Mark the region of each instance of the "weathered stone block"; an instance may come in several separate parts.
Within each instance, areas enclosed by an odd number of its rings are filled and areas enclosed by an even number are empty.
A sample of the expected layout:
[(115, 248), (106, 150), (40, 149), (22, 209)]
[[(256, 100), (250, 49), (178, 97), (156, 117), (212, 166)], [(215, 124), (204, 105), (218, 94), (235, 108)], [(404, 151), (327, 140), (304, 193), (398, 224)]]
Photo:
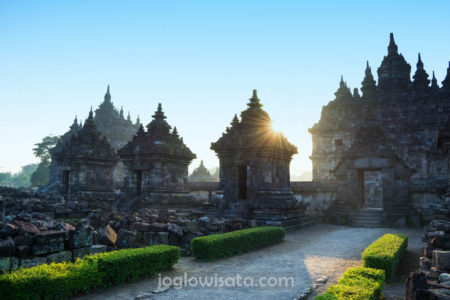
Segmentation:
[(169, 237), (168, 239), (169, 233), (167, 232), (144, 232), (143, 235), (142, 239), (143, 239), (145, 245), (149, 246), (156, 245), (164, 244), (168, 245), (169, 243)]
[(199, 222), (193, 221), (187, 221), (185, 224), (186, 230), (193, 233), (201, 231), (200, 230), (200, 226)]
[(90, 247), (82, 247), (84, 248), (80, 248), (72, 249), (72, 259), (75, 260), (77, 258), (82, 258), (87, 255), (89, 255)]
[(429, 243), (430, 246), (437, 248), (441, 248), (446, 249), (450, 248), (450, 234), (442, 234), (444, 235), (437, 236), (431, 239)]
[(31, 246), (27, 245), (20, 245), (16, 247), (16, 255), (19, 257), (26, 257), (30, 255), (31, 253)]
[(29, 222), (17, 220), (14, 220), (13, 223), (18, 227), (20, 236), (21, 235), (33, 235), (39, 233), (39, 229), (33, 224)]
[(434, 250), (433, 253), (432, 261), (433, 267), (435, 267), (440, 270), (445, 271), (450, 271), (450, 251), (446, 251)]
[(135, 245), (136, 241), (136, 235), (134, 232), (123, 229), (120, 229), (117, 234), (117, 241), (116, 243), (117, 247), (122, 249), (125, 248), (131, 248)]
[(72, 231), (69, 231), (69, 238), (66, 243), (67, 244), (67, 248), (72, 249), (78, 248), (87, 247), (91, 246), (93, 244), (92, 231), (91, 227), (83, 225), (81, 226), (77, 226), (76, 230)]
[(116, 233), (111, 226), (107, 225), (104, 229), (99, 232), (97, 240), (98, 240), (98, 243), (113, 247), (115, 246), (117, 239), (117, 235)]
[(69, 261), (72, 259), (72, 253), (69, 251), (63, 251), (51, 254), (50, 254), (46, 256), (48, 263), (53, 262), (57, 263)]
[(10, 271), (11, 267), (11, 258), (9, 257), (0, 257), (0, 273), (4, 273)]
[(108, 246), (100, 244), (96, 244), (91, 246), (90, 245), (89, 254), (94, 254), (106, 252), (108, 251)]
[(182, 237), (183, 236), (183, 232), (181, 228), (177, 225), (173, 223), (169, 224), (167, 228), (169, 232), (176, 234), (178, 237)]
[(32, 258), (24, 258), (20, 259), (19, 267), (32, 267), (44, 264), (48, 261), (47, 260), (45, 257), (34, 257)]
[(11, 256), (15, 254), (15, 244), (13, 240), (9, 237), (10, 238), (0, 241), (0, 257), (6, 257)]
[(432, 254), (435, 249), (434, 247), (430, 246), (425, 246), (424, 249), (424, 256), (431, 259), (432, 258)]
[(66, 237), (66, 233), (62, 231), (48, 230), (50, 231), (44, 231), (39, 233), (34, 236), (34, 243), (39, 245), (43, 244), (54, 243), (59, 243), (64, 241)]
[(443, 273), (439, 275), (439, 282), (443, 282), (448, 281), (450, 280), (450, 274), (446, 273)]
[(450, 299), (450, 291), (446, 289), (430, 289), (429, 292), (430, 292), (432, 296), (425, 299), (448, 300)]
[(202, 216), (204, 217), (200, 217), (198, 220), (203, 223), (207, 223), (211, 222), (210, 218), (207, 216)]
[(8, 236), (13, 236), (17, 234), (18, 233), (18, 229), (15, 225), (8, 223), (5, 224), (2, 224), (0, 227), (0, 239), (4, 238)]
[(181, 238), (179, 237), (175, 234), (171, 232), (169, 232), (168, 236), (168, 240), (170, 245), (177, 246), (179, 247), (181, 244)]
[(142, 237), (142, 241), (143, 239), (144, 244), (148, 246), (155, 245), (154, 242), (156, 233), (150, 232), (143, 232)]
[(32, 248), (32, 254), (35, 255), (40, 255), (53, 253), (58, 252), (64, 250), (64, 243), (62, 242), (56, 242), (58, 243), (53, 243), (41, 245), (33, 245)]
[(13, 239), (15, 243), (16, 246), (21, 245), (32, 245), (33, 243), (33, 236), (29, 235), (23, 236), (25, 235), (20, 235), (22, 236), (15, 236)]
[(11, 257), (11, 270), (14, 270), (18, 268), (19, 267), (20, 259), (16, 257)]
[(134, 229), (138, 231), (146, 232), (151, 231), (151, 224), (144, 222), (138, 222), (134, 223)]
[(168, 245), (169, 245), (168, 234), (169, 236), (168, 232), (159, 232), (158, 234), (160, 238), (161, 242), (161, 244)]
[(148, 231), (157, 232), (162, 232), (167, 231), (167, 229), (168, 225), (163, 223), (151, 223)]
[(428, 288), (427, 279), (424, 273), (420, 272), (411, 272), (409, 278), (407, 279), (406, 286), (406, 298), (404, 298), (410, 300), (408, 299), (414, 300), (416, 299), (415, 295), (417, 290), (421, 290), (426, 289)]
[(66, 232), (75, 230), (76, 228), (72, 225), (68, 223), (62, 222), (58, 223), (53, 227), (54, 230), (61, 231), (66, 231)]

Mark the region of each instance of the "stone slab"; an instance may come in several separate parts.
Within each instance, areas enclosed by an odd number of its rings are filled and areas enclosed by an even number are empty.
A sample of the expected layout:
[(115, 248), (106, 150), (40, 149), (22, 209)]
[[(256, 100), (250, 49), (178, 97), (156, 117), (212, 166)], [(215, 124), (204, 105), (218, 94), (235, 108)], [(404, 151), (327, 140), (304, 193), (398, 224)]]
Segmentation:
[(32, 254), (35, 255), (40, 255), (53, 253), (58, 252), (64, 250), (64, 243), (62, 242), (56, 242), (58, 243), (53, 243), (41, 245), (33, 245), (32, 248)]
[(72, 257), (72, 252), (68, 251), (61, 251), (59, 252), (47, 255), (46, 257), (48, 262), (50, 263), (51, 262), (59, 263), (64, 262), (71, 261)]

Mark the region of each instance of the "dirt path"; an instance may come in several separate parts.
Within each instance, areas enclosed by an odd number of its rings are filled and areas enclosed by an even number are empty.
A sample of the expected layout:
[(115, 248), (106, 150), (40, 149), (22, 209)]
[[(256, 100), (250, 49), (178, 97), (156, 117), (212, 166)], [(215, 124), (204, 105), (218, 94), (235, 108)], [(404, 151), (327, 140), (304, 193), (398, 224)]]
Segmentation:
[[(348, 267), (360, 265), (360, 255), (365, 248), (384, 233), (406, 233), (409, 237), (409, 248), (414, 254), (424, 244), (421, 242), (422, 230), (417, 229), (358, 228), (328, 225), (316, 225), (294, 232), (288, 233), (283, 243), (254, 252), (213, 262), (203, 262), (197, 261), (192, 258), (181, 258), (178, 264), (170, 271), (158, 276), (135, 283), (98, 291), (78, 299), (260, 299), (293, 299), (310, 290), (313, 285), (318, 285), (318, 292), (325, 290), (328, 285), (334, 283)], [(221, 277), (224, 281), (222, 287), (185, 286), (178, 288), (186, 273), (192, 284), (200, 277), (210, 283), (220, 285)], [(174, 285), (167, 289), (158, 289), (159, 282), (166, 276), (173, 281)], [(261, 284), (268, 285), (281, 282), (281, 286), (271, 287), (261, 287)], [(319, 283), (325, 276), (329, 279), (324, 285)], [(235, 285), (242, 286), (228, 287), (233, 284), (233, 279)], [(396, 294), (402, 291), (394, 288)], [(252, 284), (254, 287), (244, 287)]]

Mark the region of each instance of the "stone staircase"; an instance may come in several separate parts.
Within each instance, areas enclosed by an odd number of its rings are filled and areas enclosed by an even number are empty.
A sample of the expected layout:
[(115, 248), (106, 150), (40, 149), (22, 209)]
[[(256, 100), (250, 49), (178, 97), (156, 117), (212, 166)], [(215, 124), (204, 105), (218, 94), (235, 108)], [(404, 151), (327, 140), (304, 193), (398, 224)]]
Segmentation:
[(293, 217), (289, 217), (283, 220), (282, 221), (283, 227), (285, 228), (286, 232), (294, 231), (314, 224), (313, 220), (308, 216), (304, 215), (300, 215)]
[(300, 212), (291, 212), (285, 215), (277, 214), (273, 213), (263, 210), (251, 210), (249, 215), (249, 219), (255, 219), (258, 226), (282, 226), (288, 232), (297, 230), (314, 224), (313, 220), (308, 216)]
[(358, 211), (353, 220), (353, 226), (358, 227), (382, 227), (383, 212), (382, 208), (363, 208)]

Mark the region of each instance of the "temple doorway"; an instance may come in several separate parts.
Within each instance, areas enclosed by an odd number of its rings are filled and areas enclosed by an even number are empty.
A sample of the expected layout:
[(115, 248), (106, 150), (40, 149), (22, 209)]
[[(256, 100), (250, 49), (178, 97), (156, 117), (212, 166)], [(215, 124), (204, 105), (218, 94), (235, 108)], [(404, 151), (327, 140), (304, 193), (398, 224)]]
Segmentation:
[(68, 170), (63, 170), (62, 177), (62, 190), (63, 194), (67, 194), (69, 191), (69, 185), (70, 171)]
[(139, 196), (141, 195), (142, 183), (142, 170), (136, 170), (136, 195)]
[(382, 183), (383, 179), (383, 175), (382, 171), (376, 170), (365, 170), (364, 173), (363, 185), (364, 203), (365, 208), (383, 208), (383, 187)]
[(239, 191), (239, 199), (246, 199), (247, 197), (247, 167), (245, 166), (239, 166), (238, 169), (238, 173)]

